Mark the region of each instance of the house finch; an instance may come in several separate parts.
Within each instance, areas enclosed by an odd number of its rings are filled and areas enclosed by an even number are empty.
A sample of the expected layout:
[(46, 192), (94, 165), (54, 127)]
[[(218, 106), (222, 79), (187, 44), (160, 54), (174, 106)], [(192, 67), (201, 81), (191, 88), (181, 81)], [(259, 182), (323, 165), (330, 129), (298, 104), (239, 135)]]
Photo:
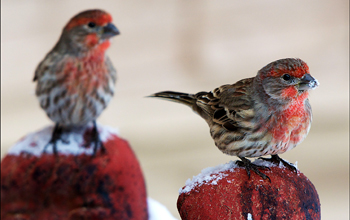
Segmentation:
[(57, 153), (56, 142), (60, 139), (63, 128), (74, 126), (83, 126), (93, 121), (92, 140), (94, 143), (94, 156), (99, 145), (104, 149), (98, 133), (95, 120), (106, 107), (113, 95), (116, 78), (116, 72), (110, 60), (105, 53), (110, 45), (109, 39), (114, 36), (119, 34), (119, 30), (111, 23), (112, 19), (111, 15), (104, 11), (100, 10), (88, 10), (78, 14), (71, 19), (64, 28), (58, 41), (54, 47), (39, 64), (35, 72), (34, 81), (37, 81), (36, 94), (40, 102), (40, 106), (44, 109), (50, 119), (56, 123), (52, 136), (49, 144), (53, 144), (53, 150), (55, 154)]
[(157, 97), (181, 103), (189, 106), (207, 122), (210, 128), (210, 133), (215, 142), (216, 146), (224, 153), (231, 155), (237, 156), (242, 160), (237, 163), (245, 168), (250, 177), (250, 169), (265, 179), (268, 178), (264, 173), (260, 172), (258, 168), (264, 169), (268, 167), (253, 164), (245, 157), (258, 157), (268, 155), (272, 155), (270, 159), (264, 158), (265, 159), (277, 163), (281, 162), (291, 169), (296, 169), (292, 165), (282, 159), (277, 155), (292, 149), (304, 140), (308, 133), (311, 125), (312, 117), (311, 107), (308, 100), (309, 90), (316, 88), (318, 84), (317, 80), (310, 75), (308, 65), (300, 59), (287, 58), (278, 60), (271, 63), (259, 70), (256, 77), (249, 78), (238, 81), (234, 84), (221, 86), (210, 92), (200, 92), (196, 94), (190, 94), (166, 91), (153, 94), (151, 97)]

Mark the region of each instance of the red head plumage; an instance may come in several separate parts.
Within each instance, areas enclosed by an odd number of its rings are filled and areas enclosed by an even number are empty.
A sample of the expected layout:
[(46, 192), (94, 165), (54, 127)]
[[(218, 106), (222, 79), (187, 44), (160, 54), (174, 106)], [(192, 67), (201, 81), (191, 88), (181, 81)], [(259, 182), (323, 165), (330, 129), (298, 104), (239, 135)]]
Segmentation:
[(271, 77), (280, 77), (286, 73), (287, 73), (291, 76), (298, 78), (302, 78), (305, 74), (309, 73), (309, 68), (307, 64), (303, 61), (300, 59), (286, 58), (288, 59), (281, 59), (273, 62), (267, 65), (260, 70), (259, 73), (263, 73), (261, 74), (265, 77), (273, 76)]
[(67, 31), (75, 27), (87, 24), (90, 22), (94, 22), (95, 24), (99, 26), (103, 26), (107, 24), (112, 22), (112, 18), (111, 15), (106, 12), (102, 10), (94, 9), (96, 10), (90, 10), (84, 11), (78, 14), (71, 19), (67, 24), (64, 29), (65, 30)]

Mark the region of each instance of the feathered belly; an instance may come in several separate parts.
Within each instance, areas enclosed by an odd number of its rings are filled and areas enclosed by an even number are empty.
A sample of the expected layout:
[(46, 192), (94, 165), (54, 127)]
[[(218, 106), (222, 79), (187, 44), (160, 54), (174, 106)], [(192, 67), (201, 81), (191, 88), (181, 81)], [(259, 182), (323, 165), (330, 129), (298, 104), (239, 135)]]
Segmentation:
[(271, 134), (263, 130), (254, 132), (254, 134), (248, 132), (246, 133), (241, 133), (229, 131), (218, 124), (211, 125), (211, 135), (214, 140), (216, 145), (223, 153), (236, 156), (243, 157), (256, 157), (266, 155), (271, 151), (271, 145), (270, 145), (272, 138)]
[(223, 153), (241, 157), (256, 157), (277, 154), (281, 154), (292, 149), (302, 142), (307, 135), (311, 124), (309, 120), (295, 121), (289, 121), (279, 125), (273, 124), (275, 125), (269, 124), (275, 122), (272, 117), (270, 123), (253, 132), (233, 132), (228, 130), (217, 124), (213, 124), (210, 131), (216, 145)]
[(38, 81), (36, 90), (36, 94), (40, 102), (41, 107), (44, 109), (51, 120), (62, 125), (82, 125), (96, 119), (106, 107), (113, 95), (116, 78), (116, 72), (112, 64), (108, 58), (104, 56), (104, 51), (95, 50), (78, 57), (66, 55), (60, 61), (53, 64), (47, 63), (43, 73), (39, 74)]
[(88, 123), (96, 119), (102, 112), (106, 107), (113, 95), (113, 87), (108, 89), (100, 87), (95, 89), (88, 93), (84, 92), (76, 92), (72, 93), (64, 87), (56, 87), (48, 94), (43, 94), (39, 96), (40, 105), (46, 112), (49, 118), (55, 122), (65, 126), (78, 125), (83, 125)]

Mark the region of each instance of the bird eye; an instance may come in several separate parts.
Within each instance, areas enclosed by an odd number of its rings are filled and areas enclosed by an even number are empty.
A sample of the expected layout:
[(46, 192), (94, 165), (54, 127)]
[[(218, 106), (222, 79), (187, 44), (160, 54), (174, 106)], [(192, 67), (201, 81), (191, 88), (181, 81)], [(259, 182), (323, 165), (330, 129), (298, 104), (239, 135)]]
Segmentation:
[(285, 74), (282, 76), (283, 80), (288, 81), (292, 78), (291, 77), (289, 74)]
[(93, 22), (89, 22), (88, 25), (88, 27), (93, 28), (97, 25)]

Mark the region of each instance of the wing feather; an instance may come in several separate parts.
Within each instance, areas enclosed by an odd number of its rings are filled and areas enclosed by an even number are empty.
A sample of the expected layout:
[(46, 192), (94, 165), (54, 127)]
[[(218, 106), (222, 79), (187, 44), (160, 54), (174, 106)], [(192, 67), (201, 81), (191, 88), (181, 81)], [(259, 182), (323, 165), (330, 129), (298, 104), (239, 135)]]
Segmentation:
[(231, 131), (244, 130), (251, 130), (253, 125), (250, 121), (254, 118), (253, 100), (251, 100), (250, 87), (253, 81), (253, 78), (249, 78), (241, 80), (234, 84), (228, 85), (224, 85), (217, 88), (210, 92), (201, 92), (196, 94), (195, 96), (197, 100), (196, 104), (204, 113), (208, 117), (204, 117), (208, 121), (212, 123), (218, 124), (226, 129)]

